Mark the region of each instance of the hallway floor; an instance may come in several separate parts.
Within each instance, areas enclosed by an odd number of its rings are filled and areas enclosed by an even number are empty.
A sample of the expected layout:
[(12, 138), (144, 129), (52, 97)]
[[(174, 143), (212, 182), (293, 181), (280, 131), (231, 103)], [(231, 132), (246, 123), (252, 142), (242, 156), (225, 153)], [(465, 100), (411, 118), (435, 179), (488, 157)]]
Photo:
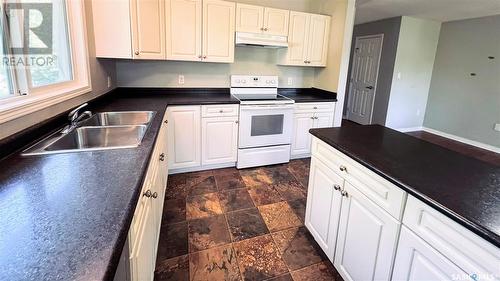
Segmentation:
[(155, 275), (155, 280), (284, 280), (312, 280), (316, 281), (329, 280), (342, 280), (307, 230), (303, 225), (305, 212), (309, 166), (309, 159), (292, 160), (288, 164), (241, 170), (231, 168), (173, 175), (169, 176), (166, 194)]

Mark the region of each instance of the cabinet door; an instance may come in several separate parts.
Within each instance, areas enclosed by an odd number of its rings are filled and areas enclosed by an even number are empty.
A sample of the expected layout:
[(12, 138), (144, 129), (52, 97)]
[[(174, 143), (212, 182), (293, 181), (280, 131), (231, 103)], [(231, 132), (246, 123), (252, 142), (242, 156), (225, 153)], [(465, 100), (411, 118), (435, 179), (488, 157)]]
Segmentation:
[(336, 268), (342, 276), (344, 280), (357, 281), (382, 280), (390, 280), (400, 223), (381, 208), (371, 201), (348, 182), (346, 180), (344, 188), (347, 193), (343, 198), (337, 245), (335, 252), (335, 257), (334, 264)]
[(290, 11), (286, 10), (269, 8), (265, 8), (264, 13), (264, 24), (263, 24), (266, 34), (284, 36), (288, 36), (289, 23)]
[(141, 227), (137, 238), (133, 246), (133, 249), (130, 256), (130, 261), (132, 273), (131, 275), (133, 281), (148, 280), (153, 280), (155, 267), (155, 261), (154, 257), (156, 245), (155, 232), (156, 225), (154, 223), (154, 214), (152, 214), (152, 206), (149, 198), (143, 214), (141, 218)]
[(136, 59), (165, 59), (165, 13), (164, 0), (131, 0), (132, 32), (132, 37), (134, 53), (133, 58)]
[(214, 118), (202, 118), (202, 165), (206, 165), (227, 163), (236, 162), (237, 156), (238, 121), (238, 117), (218, 117)]
[(392, 279), (400, 281), (441, 280), (472, 280), (467, 273), (462, 270), (436, 250), (403, 225), (400, 235)]
[(299, 114), (294, 114), (294, 125), (292, 142), (291, 151), (291, 156), (298, 155), (305, 155), (310, 154), (311, 150), (311, 143), (312, 137), (309, 132), (310, 129), (313, 128), (314, 121), (312, 113), (303, 113)]
[(329, 16), (317, 15), (311, 15), (310, 21), (309, 34), (308, 48), (307, 59), (309, 66), (326, 66), (328, 45), (329, 38), (330, 18)]
[(238, 3), (236, 6), (236, 31), (240, 32), (261, 33), (264, 25), (264, 7), (258, 6), (243, 4)]
[(310, 175), (307, 200), (306, 211), (305, 224), (308, 229), (318, 244), (331, 260), (333, 259), (337, 237), (338, 226), (341, 207), (342, 197), (339, 191), (334, 188), (342, 187), (344, 180), (319, 160), (313, 157), (311, 161)]
[(186, 168), (200, 166), (201, 162), (200, 151), (201, 151), (200, 126), (201, 119), (200, 112), (200, 106), (171, 106), (167, 110), (169, 124), (168, 129), (168, 164), (170, 169)]
[(201, 61), (202, 53), (202, 0), (167, 0), (166, 5), (166, 13), (167, 17), (166, 24), (166, 58), (169, 60), (196, 61)]
[(282, 64), (289, 65), (306, 65), (305, 62), (307, 54), (307, 43), (309, 39), (310, 14), (291, 11), (290, 14), (290, 20), (289, 35), (288, 39), (289, 47), (285, 50), (279, 50), (282, 52), (286, 51), (287, 53), (286, 61)]
[(217, 0), (203, 0), (203, 61), (208, 62), (221, 62), (230, 63), (234, 62), (235, 36), (235, 3)]
[(333, 121), (334, 115), (335, 114), (326, 112), (327, 113), (315, 113), (314, 116), (315, 117), (314, 128), (323, 128), (332, 127), (333, 125)]

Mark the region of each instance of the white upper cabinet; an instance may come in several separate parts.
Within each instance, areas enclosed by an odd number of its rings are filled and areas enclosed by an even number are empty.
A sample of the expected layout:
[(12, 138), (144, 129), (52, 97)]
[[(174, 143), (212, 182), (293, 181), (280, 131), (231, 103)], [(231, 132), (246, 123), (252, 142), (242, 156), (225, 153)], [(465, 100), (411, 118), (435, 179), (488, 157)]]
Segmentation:
[(236, 3), (217, 0), (203, 0), (203, 38), (202, 42), (203, 56), (203, 61), (207, 62), (234, 63), (235, 35), (235, 15)]
[(264, 24), (264, 7), (252, 5), (242, 4), (238, 3), (236, 6), (236, 31), (240, 32), (259, 33), (263, 32)]
[(290, 11), (286, 10), (270, 8), (265, 8), (264, 13), (264, 23), (263, 27), (264, 29), (264, 33), (272, 35), (287, 36), (289, 27), (289, 19)]
[[(165, 30), (164, 25), (165, 19), (164, 8), (165, 0), (132, 0), (131, 5), (132, 40), (134, 53), (133, 54), (133, 59), (165, 59)], [(109, 14), (111, 20), (116, 20), (116, 18)]]
[(119, 58), (134, 59), (165, 59), (165, 25), (164, 0), (147, 0), (111, 1), (93, 0), (92, 2), (96, 52), (97, 57)]
[(166, 37), (167, 47), (166, 58), (169, 60), (200, 61), (202, 58), (202, 0), (167, 0), (166, 5)]
[(243, 4), (238, 3), (237, 6), (236, 19), (236, 31), (240, 32), (259, 33), (273, 35), (286, 36), (288, 35), (289, 17), (290, 12), (286, 10), (270, 8), (259, 6)]
[(329, 34), (331, 17), (327, 16), (312, 14), (291, 11), (290, 15), (289, 34), (289, 48), (279, 50), (279, 64), (283, 65), (306, 66), (326, 66)]

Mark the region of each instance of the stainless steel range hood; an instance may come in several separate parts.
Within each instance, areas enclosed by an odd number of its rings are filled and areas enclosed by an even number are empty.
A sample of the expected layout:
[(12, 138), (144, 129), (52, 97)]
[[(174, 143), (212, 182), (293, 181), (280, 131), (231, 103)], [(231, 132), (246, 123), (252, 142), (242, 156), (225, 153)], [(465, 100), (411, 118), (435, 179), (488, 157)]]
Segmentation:
[(280, 36), (264, 34), (254, 33), (236, 32), (236, 46), (248, 46), (252, 47), (273, 48), (288, 48), (288, 36)]

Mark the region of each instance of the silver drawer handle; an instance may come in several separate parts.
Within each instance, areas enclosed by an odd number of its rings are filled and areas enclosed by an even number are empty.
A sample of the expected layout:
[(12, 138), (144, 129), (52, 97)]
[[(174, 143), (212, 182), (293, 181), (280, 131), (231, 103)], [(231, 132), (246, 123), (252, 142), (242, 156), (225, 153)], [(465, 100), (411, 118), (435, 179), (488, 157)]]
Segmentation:
[(342, 165), (339, 167), (340, 171), (345, 172), (347, 172), (347, 168), (344, 166)]

